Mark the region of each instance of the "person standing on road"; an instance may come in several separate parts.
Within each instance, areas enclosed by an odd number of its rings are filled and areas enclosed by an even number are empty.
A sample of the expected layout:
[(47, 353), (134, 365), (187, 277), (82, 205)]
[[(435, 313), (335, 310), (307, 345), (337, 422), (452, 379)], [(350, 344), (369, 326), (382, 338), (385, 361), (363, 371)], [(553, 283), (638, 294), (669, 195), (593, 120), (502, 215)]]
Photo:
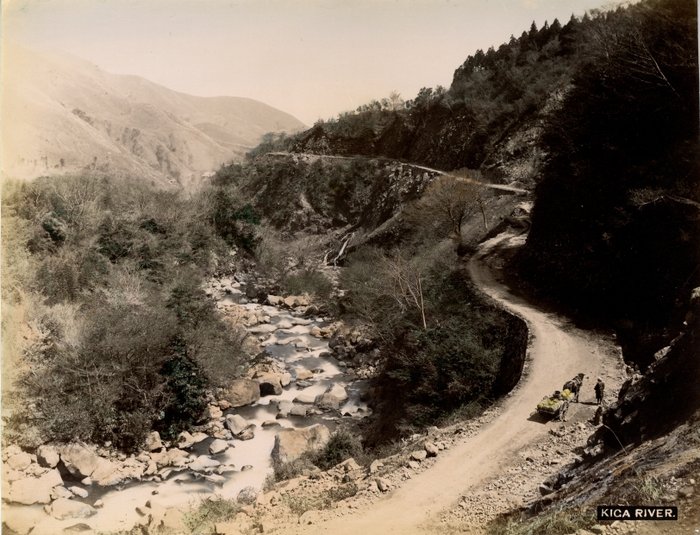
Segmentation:
[(597, 404), (600, 405), (603, 403), (604, 393), (605, 386), (604, 383), (600, 377), (598, 377), (594, 389), (595, 391)]

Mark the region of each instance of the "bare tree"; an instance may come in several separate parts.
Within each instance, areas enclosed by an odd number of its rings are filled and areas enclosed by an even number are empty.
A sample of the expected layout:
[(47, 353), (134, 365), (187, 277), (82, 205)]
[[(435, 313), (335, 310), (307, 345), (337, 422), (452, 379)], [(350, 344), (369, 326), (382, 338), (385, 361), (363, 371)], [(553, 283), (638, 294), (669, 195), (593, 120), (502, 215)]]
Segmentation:
[(439, 177), (432, 182), (421, 198), (408, 212), (408, 219), (418, 225), (432, 225), (440, 234), (445, 234), (457, 243), (461, 243), (463, 226), (468, 219), (475, 214), (477, 210), (481, 211), (484, 226), (486, 229), (486, 217), (481, 192), (482, 187), (463, 172)]
[(390, 290), (392, 298), (396, 301), (401, 310), (405, 311), (411, 308), (415, 308), (420, 312), (423, 328), (427, 329), (421, 270), (417, 263), (410, 261), (400, 254), (397, 254), (393, 256), (385, 259), (383, 267), (392, 285)]

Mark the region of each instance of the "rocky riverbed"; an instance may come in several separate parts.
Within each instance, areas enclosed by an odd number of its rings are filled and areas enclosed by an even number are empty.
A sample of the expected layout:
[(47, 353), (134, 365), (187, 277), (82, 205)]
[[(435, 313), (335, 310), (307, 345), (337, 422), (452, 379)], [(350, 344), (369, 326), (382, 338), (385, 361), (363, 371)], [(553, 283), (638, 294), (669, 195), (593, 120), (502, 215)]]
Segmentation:
[[(348, 338), (337, 334), (343, 327), (315, 314), (307, 296), (267, 296), (263, 303), (246, 298), (242, 283), (231, 277), (212, 279), (205, 290), (234, 328), (243, 328), (249, 333), (245, 342), (251, 354), (257, 354), (247, 374), (211, 396), (204, 423), (192, 432), (183, 432), (172, 442), (165, 441), (155, 432), (149, 435), (143, 451), (129, 456), (116, 452), (107, 444), (100, 447), (82, 444), (45, 445), (34, 451), (23, 451), (13, 446), (3, 449), (3, 522), (8, 533), (54, 534), (77, 529), (84, 532), (127, 530), (145, 518), (162, 526), (169, 523), (166, 511), (194, 505), (198, 500), (212, 495), (236, 499), (243, 503), (254, 498), (272, 471), (273, 458), (284, 461), (293, 460), (307, 450), (322, 447), (340, 420), (364, 417), (368, 409), (362, 398), (367, 385), (356, 367), (358, 359)], [(337, 354), (348, 362), (338, 361), (332, 354)], [(332, 338), (335, 351), (328, 347)]]

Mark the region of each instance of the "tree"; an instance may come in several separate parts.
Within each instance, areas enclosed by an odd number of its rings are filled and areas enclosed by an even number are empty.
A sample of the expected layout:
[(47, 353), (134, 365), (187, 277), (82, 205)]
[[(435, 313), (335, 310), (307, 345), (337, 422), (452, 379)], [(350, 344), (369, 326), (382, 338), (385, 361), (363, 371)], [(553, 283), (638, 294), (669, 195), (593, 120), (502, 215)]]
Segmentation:
[[(479, 209), (483, 210), (481, 195), (481, 186), (473, 182), (467, 177), (465, 171), (458, 174), (442, 176), (434, 180), (427, 189), (423, 196), (409, 211), (408, 216), (409, 220), (418, 225), (432, 224), (439, 234), (446, 235), (456, 243), (461, 244), (463, 224)], [(486, 224), (484, 215), (484, 225)]]

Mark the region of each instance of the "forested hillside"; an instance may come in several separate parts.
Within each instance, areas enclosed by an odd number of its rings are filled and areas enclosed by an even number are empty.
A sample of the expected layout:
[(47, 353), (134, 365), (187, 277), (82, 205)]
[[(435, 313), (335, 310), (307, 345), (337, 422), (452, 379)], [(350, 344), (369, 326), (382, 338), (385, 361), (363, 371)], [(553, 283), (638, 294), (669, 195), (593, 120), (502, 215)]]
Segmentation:
[(700, 241), (700, 177), (698, 163), (698, 98), (697, 15), (694, 1), (656, 0), (640, 3), (619, 14), (599, 20), (591, 33), (591, 60), (577, 72), (561, 107), (549, 116), (542, 139), (543, 150), (547, 155), (537, 190), (531, 230), (522, 260), (523, 271), (545, 297), (596, 323), (616, 328), (627, 358), (645, 368), (653, 359), (653, 354), (675, 337), (686, 313), (692, 290), (700, 284), (698, 245)]
[(330, 121), (319, 121), (312, 129), (291, 138), (282, 136), (278, 145), (294, 151), (350, 155), (354, 154), (377, 155), (417, 162), (443, 169), (479, 168), (505, 180), (530, 180), (540, 157), (537, 145), (541, 128), (540, 121), (558, 104), (568, 88), (572, 75), (586, 60), (591, 41), (590, 35), (602, 20), (622, 16), (619, 11), (593, 19), (587, 15), (582, 19), (572, 18), (563, 25), (556, 19), (550, 24), (546, 22), (539, 29), (534, 21), (529, 30), (498, 47), (478, 51), (456, 69), (451, 87), (424, 88), (411, 100), (405, 101), (397, 94), (370, 103)]

